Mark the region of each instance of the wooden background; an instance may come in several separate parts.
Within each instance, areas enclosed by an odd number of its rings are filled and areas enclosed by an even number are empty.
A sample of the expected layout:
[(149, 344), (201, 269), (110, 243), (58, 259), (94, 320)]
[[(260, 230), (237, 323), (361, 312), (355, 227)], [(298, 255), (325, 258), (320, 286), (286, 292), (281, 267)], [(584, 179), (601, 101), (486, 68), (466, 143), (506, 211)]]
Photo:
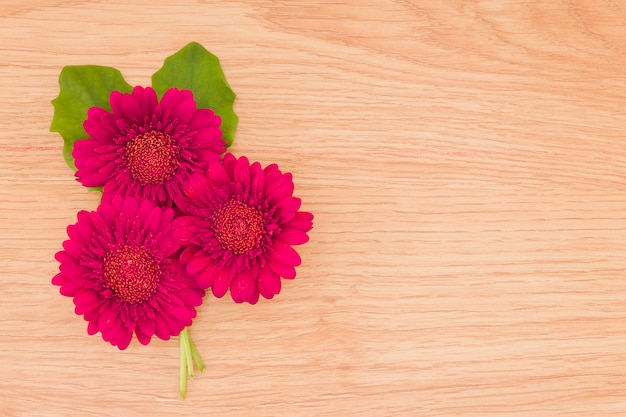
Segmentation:
[[(605, 0), (491, 1), (440, 0), (264, 1), (107, 1), (1, 0), (0, 11), (0, 414), (8, 416), (227, 416), (626, 416), (626, 113), (626, 2)], [(316, 214), (310, 242), (299, 249), (304, 264), (278, 297), (251, 307), (208, 296), (191, 331), (208, 369), (190, 382), (186, 401), (178, 397), (178, 341), (153, 341), (147, 348), (134, 341), (124, 353), (86, 332), (86, 323), (73, 313), (73, 303), (49, 283), (59, 267), (54, 257), (79, 209), (95, 209), (98, 200), (77, 183), (61, 157), (62, 139), (48, 130), (63, 65), (94, 64), (118, 67), (132, 85), (146, 85), (165, 58), (195, 40), (220, 57), (226, 76), (238, 96), (235, 109), (241, 119), (232, 152), (293, 172), (303, 208)]]

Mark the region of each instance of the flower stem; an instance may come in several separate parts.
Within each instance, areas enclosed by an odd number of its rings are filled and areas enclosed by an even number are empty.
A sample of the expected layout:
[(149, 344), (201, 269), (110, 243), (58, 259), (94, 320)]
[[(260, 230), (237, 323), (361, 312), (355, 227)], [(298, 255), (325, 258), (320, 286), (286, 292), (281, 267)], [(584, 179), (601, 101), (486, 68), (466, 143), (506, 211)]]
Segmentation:
[(189, 338), (191, 354), (196, 365), (200, 371), (201, 372), (203, 372), (205, 368), (204, 364), (191, 338)]
[[(185, 353), (185, 349), (182, 334), (181, 332), (180, 343), (180, 372), (179, 376), (180, 378), (180, 395), (184, 400), (186, 396), (187, 378), (187, 372), (186, 374), (187, 366), (186, 364), (187, 360)], [(187, 330), (186, 328), (182, 331), (184, 332)]]
[(202, 373), (204, 370), (204, 364), (194, 344), (189, 335), (187, 326), (180, 332), (180, 394), (183, 399), (186, 397), (187, 377), (194, 379), (194, 363)]

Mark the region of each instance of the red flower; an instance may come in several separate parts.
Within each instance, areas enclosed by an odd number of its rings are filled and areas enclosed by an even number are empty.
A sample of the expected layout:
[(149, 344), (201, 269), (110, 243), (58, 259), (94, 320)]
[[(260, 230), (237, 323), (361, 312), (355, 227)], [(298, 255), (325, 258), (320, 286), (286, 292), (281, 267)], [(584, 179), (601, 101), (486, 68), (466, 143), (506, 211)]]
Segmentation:
[(156, 92), (151, 88), (135, 87), (130, 95), (115, 91), (110, 94), (111, 113), (95, 106), (89, 109), (84, 128), (91, 138), (77, 141), (74, 146), (73, 155), (77, 169), (76, 176), (79, 182), (88, 187), (104, 186), (103, 201), (110, 201), (115, 194), (144, 197), (160, 204), (171, 205), (172, 200), (180, 194), (183, 182), (194, 172), (204, 172), (209, 161), (218, 161), (225, 150), (225, 142), (221, 139), (222, 133), (219, 127), (222, 120), (209, 109), (197, 109), (192, 92), (188, 90), (169, 89), (158, 103)]
[(184, 327), (189, 326), (196, 315), (195, 307), (202, 303), (204, 292), (185, 271), (178, 258), (180, 246), (171, 239), (171, 223), (174, 216), (173, 209), (157, 207), (150, 201), (133, 197), (123, 198), (115, 195), (110, 203), (104, 202), (93, 212), (79, 211), (77, 224), (68, 226), (69, 239), (63, 243), (64, 250), (57, 253), (55, 257), (60, 262), (59, 273), (53, 278), (52, 284), (60, 286), (60, 294), (73, 298), (76, 314), (83, 315), (88, 324), (88, 333), (92, 335), (100, 331), (104, 340), (124, 350), (130, 343), (133, 333), (142, 344), (148, 344), (153, 335), (165, 340), (180, 333)]
[(292, 196), (294, 186), (290, 172), (283, 174), (274, 163), (263, 170), (258, 162), (251, 164), (245, 156), (238, 159), (227, 153), (222, 162), (210, 162), (207, 176), (195, 175), (183, 187), (183, 195), (174, 201), (186, 216), (177, 217), (173, 223), (175, 240), (186, 247), (180, 256), (188, 272), (202, 288), (211, 288), (215, 297), (222, 297), (229, 288), (234, 302), (257, 303), (260, 294), (269, 299), (281, 291), (281, 277), (292, 280), (296, 275), (295, 267), (301, 263), (300, 255), (291, 247), (308, 241), (307, 233), (312, 227), (313, 214), (299, 211), (301, 200)]

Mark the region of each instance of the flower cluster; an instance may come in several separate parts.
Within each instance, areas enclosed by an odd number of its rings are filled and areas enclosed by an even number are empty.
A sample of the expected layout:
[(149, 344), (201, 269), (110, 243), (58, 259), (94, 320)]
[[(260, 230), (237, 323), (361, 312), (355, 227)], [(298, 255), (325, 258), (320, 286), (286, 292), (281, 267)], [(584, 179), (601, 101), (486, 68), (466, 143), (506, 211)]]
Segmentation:
[[(312, 213), (300, 211), (301, 200), (293, 196), (294, 186), (291, 174), (281, 172), (275, 163), (264, 168), (259, 163), (227, 153), (220, 126), (221, 118), (208, 108), (197, 108), (192, 91), (169, 88), (159, 101), (154, 88), (135, 87), (131, 93), (112, 92), (109, 98), (111, 111), (98, 107), (90, 108), (83, 126), (89, 137), (75, 142), (72, 155), (77, 169), (75, 176), (85, 187), (102, 187), (102, 201), (95, 211), (79, 211), (76, 224), (67, 227), (68, 238), (56, 258), (60, 264), (58, 273), (52, 280), (63, 295), (73, 298), (76, 314), (84, 316), (89, 334), (101, 333), (103, 339), (120, 349), (128, 348), (134, 334), (141, 344), (148, 344), (153, 336), (166, 340), (181, 334), (181, 344), (207, 290), (220, 299), (228, 292), (235, 302), (255, 304), (261, 296), (269, 300), (281, 291), (281, 279), (293, 279), (301, 259), (293, 247), (307, 242), (313, 219)], [(195, 346), (185, 348), (196, 356)]]

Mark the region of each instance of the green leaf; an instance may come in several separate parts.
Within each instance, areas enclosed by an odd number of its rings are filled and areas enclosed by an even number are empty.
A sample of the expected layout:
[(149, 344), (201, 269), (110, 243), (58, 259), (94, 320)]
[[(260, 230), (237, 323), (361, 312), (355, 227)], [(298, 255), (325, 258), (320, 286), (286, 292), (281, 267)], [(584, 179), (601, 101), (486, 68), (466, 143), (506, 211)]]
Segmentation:
[(67, 163), (72, 169), (76, 170), (72, 154), (74, 143), (78, 140), (89, 137), (82, 126), (87, 117), (87, 112), (90, 107), (96, 106), (111, 111), (109, 98), (112, 91), (131, 92), (133, 87), (127, 83), (117, 69), (109, 67), (90, 65), (84, 66), (65, 66), (59, 75), (60, 93), (52, 102), (55, 110), (49, 131), (60, 133), (64, 140), (63, 155)]
[(221, 129), (223, 133), (223, 138), (229, 146), (232, 144), (239, 117), (233, 112), (233, 105), (236, 95), (228, 84), (217, 57), (209, 52), (200, 44), (193, 42), (187, 45), (179, 51), (165, 59), (163, 66), (152, 77), (152, 85), (160, 98), (170, 88), (187, 89), (192, 91), (198, 108), (209, 108), (222, 118)]

